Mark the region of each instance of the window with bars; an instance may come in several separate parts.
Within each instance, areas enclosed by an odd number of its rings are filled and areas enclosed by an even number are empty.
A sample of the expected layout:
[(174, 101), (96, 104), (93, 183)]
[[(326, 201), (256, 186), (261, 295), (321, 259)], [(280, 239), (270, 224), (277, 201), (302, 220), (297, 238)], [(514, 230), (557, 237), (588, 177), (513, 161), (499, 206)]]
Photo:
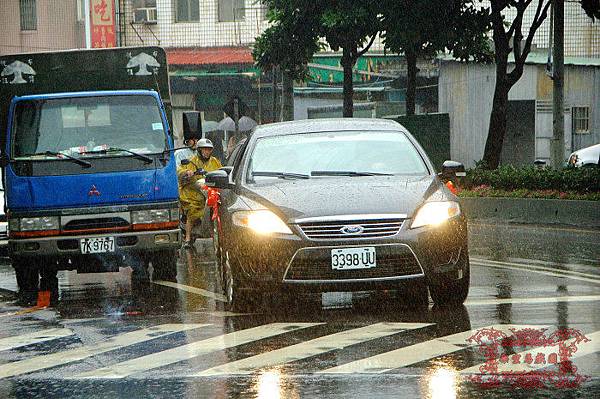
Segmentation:
[(37, 30), (37, 17), (36, 0), (20, 0), (20, 23), (22, 31), (26, 31)]
[(579, 134), (583, 134), (590, 133), (590, 107), (572, 107), (572, 113), (573, 129), (574, 133)]
[(218, 0), (218, 22), (228, 22), (241, 21), (245, 19), (245, 0)]
[(200, 20), (199, 13), (199, 0), (175, 0), (176, 8), (176, 22), (197, 22)]

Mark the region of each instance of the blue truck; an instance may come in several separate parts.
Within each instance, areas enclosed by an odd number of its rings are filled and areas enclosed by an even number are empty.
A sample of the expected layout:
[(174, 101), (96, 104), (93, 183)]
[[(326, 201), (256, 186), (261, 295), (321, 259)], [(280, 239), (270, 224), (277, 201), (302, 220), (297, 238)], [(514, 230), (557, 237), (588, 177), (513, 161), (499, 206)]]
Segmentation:
[(16, 273), (19, 292), (34, 295), (39, 290), (57, 290), (57, 271), (99, 272), (118, 271), (120, 267), (132, 266), (132, 279), (147, 280), (150, 264), (153, 271), (152, 279), (172, 280), (176, 278), (176, 254), (180, 244), (178, 194), (172, 134), (169, 128), (170, 102), (167, 64), (164, 50), (159, 46), (10, 55), (0, 57), (0, 139), (2, 174), (8, 230), (8, 252)]

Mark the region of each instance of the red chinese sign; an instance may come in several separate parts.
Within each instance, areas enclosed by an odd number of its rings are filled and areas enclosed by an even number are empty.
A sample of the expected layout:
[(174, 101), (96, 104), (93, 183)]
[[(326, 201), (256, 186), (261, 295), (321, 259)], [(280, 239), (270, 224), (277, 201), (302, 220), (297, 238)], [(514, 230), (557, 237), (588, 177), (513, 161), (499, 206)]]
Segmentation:
[(114, 0), (90, 0), (91, 26), (91, 40), (92, 48), (103, 48), (116, 47), (116, 34), (115, 13)]
[[(491, 388), (506, 384), (516, 387), (527, 389), (542, 388), (552, 386), (559, 388), (574, 388), (591, 378), (577, 373), (577, 368), (570, 359), (577, 351), (578, 345), (591, 341), (581, 331), (571, 328), (562, 328), (548, 334), (545, 329), (510, 329), (512, 334), (508, 335), (501, 331), (491, 328), (483, 328), (467, 339), (468, 342), (477, 344), (481, 353), (485, 356), (487, 361), (479, 369), (480, 373), (469, 377), (468, 379), (485, 387)], [(531, 367), (522, 368), (518, 367), (513, 371), (509, 365), (519, 366), (523, 364)], [(520, 353), (518, 349), (531, 348)]]

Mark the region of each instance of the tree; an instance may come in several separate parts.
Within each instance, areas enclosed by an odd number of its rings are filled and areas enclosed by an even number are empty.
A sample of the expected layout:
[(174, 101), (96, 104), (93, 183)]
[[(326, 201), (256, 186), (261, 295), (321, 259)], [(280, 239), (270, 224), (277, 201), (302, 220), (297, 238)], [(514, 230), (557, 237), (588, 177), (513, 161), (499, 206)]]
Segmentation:
[[(487, 168), (496, 169), (500, 162), (500, 157), (507, 126), (508, 94), (510, 90), (522, 76), (525, 62), (531, 50), (532, 42), (536, 32), (548, 15), (548, 10), (551, 4), (551, 0), (491, 0), (491, 7), (489, 16), (492, 24), (493, 39), (495, 50), (494, 56), (496, 67), (496, 80), (495, 84), (492, 109), (483, 159), (483, 163)], [(531, 4), (535, 4), (535, 13), (526, 37), (523, 36), (523, 18), (526, 11)], [(516, 12), (514, 19), (511, 24), (504, 18), (503, 13), (510, 8), (514, 8)], [(514, 60), (514, 66), (509, 71), (509, 57), (511, 53)]]
[(581, 5), (584, 10), (588, 16), (593, 20), (591, 21), (595, 21), (595, 19), (600, 19), (600, 0), (581, 0)]
[(417, 66), (417, 60), (421, 58), (433, 57), (441, 51), (451, 50), (456, 58), (465, 60), (472, 59), (486, 62), (491, 61), (491, 55), (486, 34), (491, 30), (486, 9), (476, 9), (473, 0), (385, 0), (383, 9), (382, 34), (386, 48), (397, 53), (403, 53), (406, 59), (407, 69), (406, 115), (414, 115), (415, 109)]
[(319, 3), (322, 8), (319, 18), (320, 36), (324, 37), (332, 50), (337, 51), (342, 50), (341, 65), (343, 69), (343, 117), (353, 117), (353, 69), (358, 59), (369, 50), (380, 30), (380, 11), (381, 3), (374, 0), (323, 0), (314, 3)]
[[(308, 68), (308, 63), (312, 57), (321, 47), (318, 39), (317, 26), (318, 21), (315, 17), (315, 7), (310, 4), (302, 8), (294, 8), (294, 2), (278, 0), (262, 0), (268, 7), (268, 17), (271, 24), (261, 35), (256, 38), (253, 48), (253, 57), (258, 67), (264, 70), (270, 70), (274, 67), (280, 67), (284, 76), (283, 80), (284, 84), (282, 96), (282, 120), (288, 120), (293, 119), (293, 80), (302, 80), (307, 76)], [(277, 77), (273, 76), (273, 86), (275, 91)]]

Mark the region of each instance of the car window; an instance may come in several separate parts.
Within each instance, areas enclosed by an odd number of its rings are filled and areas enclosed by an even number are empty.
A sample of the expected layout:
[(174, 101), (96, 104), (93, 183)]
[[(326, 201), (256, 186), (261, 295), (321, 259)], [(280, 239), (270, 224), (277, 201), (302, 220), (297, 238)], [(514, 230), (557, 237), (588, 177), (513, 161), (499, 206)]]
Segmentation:
[[(252, 155), (248, 176), (252, 177), (252, 172), (276, 172), (310, 174), (315, 171), (340, 171), (411, 175), (423, 175), (428, 174), (428, 170), (421, 156), (405, 134), (401, 132), (379, 132), (375, 131), (363, 132), (346, 132), (325, 132), (268, 137), (258, 139)], [(263, 179), (269, 177), (259, 177)]]
[(243, 149), (246, 147), (247, 139), (243, 138), (236, 146), (232, 152), (231, 156), (229, 157), (227, 162), (227, 166), (233, 166), (233, 176), (234, 181), (237, 176), (239, 168), (238, 166), (244, 152)]

